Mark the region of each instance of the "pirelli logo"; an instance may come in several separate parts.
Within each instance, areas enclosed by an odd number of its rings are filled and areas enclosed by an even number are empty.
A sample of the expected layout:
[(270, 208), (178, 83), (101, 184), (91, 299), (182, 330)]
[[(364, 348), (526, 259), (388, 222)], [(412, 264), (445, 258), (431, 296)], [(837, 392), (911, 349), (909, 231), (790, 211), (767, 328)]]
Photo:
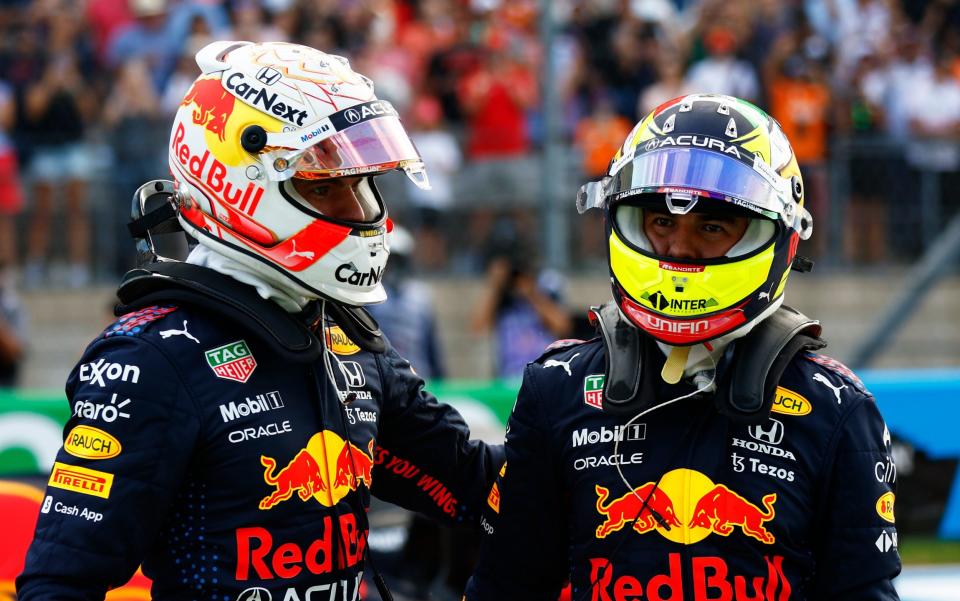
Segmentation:
[(110, 490), (112, 486), (114, 475), (108, 473), (82, 467), (55, 462), (47, 485), (83, 494), (105, 498), (109, 498)]

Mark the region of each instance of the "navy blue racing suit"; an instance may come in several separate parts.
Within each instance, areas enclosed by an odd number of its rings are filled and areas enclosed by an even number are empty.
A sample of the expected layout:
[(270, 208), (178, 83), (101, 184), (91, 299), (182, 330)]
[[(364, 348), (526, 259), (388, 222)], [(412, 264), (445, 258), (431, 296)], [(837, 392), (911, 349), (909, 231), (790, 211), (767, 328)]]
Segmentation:
[(803, 352), (793, 358), (780, 379), (770, 414), (757, 424), (737, 423), (719, 413), (711, 399), (695, 395), (668, 405), (666, 401), (697, 390), (689, 385), (668, 385), (658, 378), (657, 407), (631, 422), (631, 415), (617, 416), (600, 409), (605, 373), (605, 348), (600, 339), (553, 351), (527, 367), (519, 397), (508, 424), (507, 461), (491, 492), (480, 524), (485, 531), (478, 567), (468, 585), (466, 601), (554, 601), (569, 581), (572, 601), (682, 600), (711, 601), (890, 601), (898, 598), (890, 581), (900, 570), (893, 510), (896, 473), (892, 460), (889, 434), (873, 399), (851, 371), (827, 356)]
[(469, 430), (459, 414), (423, 390), (423, 382), (391, 347), (379, 354), (361, 350), (335, 324), (326, 327), (329, 367), (321, 359), (301, 364), (284, 359), (242, 325), (197, 306), (151, 306), (123, 316), (92, 342), (70, 375), (66, 390), (72, 412), (50, 479), (25, 569), (17, 581), (19, 600), (102, 600), (108, 589), (124, 584), (142, 562), (144, 573), (154, 581), (152, 596), (156, 601), (263, 599), (357, 599), (363, 567), (369, 494), (452, 524), (474, 523), (502, 460), (502, 448), (469, 440)]

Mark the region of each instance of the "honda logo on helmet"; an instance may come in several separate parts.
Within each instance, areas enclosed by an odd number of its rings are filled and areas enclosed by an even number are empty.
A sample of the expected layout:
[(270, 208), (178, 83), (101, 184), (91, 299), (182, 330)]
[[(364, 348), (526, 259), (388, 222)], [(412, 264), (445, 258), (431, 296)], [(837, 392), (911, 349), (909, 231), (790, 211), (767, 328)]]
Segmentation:
[(282, 76), (280, 72), (270, 67), (263, 67), (258, 72), (256, 76), (257, 80), (267, 85), (272, 85), (278, 81), (279, 81)]

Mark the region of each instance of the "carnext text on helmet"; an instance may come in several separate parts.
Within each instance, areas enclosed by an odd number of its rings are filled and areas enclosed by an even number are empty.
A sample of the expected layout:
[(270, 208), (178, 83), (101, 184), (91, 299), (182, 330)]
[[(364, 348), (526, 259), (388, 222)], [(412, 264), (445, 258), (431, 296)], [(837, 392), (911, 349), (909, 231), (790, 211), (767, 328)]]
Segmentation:
[(277, 116), (291, 123), (295, 123), (299, 126), (303, 126), (304, 122), (308, 115), (306, 111), (277, 101), (278, 93), (269, 93), (265, 90), (244, 82), (245, 74), (236, 71), (226, 78), (225, 85), (230, 90), (239, 98), (250, 101)]

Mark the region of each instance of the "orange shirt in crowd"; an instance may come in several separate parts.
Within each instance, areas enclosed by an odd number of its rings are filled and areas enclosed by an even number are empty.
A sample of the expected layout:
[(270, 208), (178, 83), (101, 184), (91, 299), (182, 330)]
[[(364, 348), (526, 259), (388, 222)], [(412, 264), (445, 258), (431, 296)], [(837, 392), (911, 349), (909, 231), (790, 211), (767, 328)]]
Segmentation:
[(830, 93), (825, 84), (780, 77), (775, 80), (769, 92), (770, 114), (779, 121), (785, 134), (790, 141), (799, 163), (814, 163), (824, 161), (827, 154)]
[(574, 142), (583, 155), (583, 168), (586, 176), (593, 179), (602, 177), (606, 172), (610, 159), (620, 147), (631, 130), (633, 124), (624, 117), (616, 114), (590, 115), (579, 122), (576, 128)]

